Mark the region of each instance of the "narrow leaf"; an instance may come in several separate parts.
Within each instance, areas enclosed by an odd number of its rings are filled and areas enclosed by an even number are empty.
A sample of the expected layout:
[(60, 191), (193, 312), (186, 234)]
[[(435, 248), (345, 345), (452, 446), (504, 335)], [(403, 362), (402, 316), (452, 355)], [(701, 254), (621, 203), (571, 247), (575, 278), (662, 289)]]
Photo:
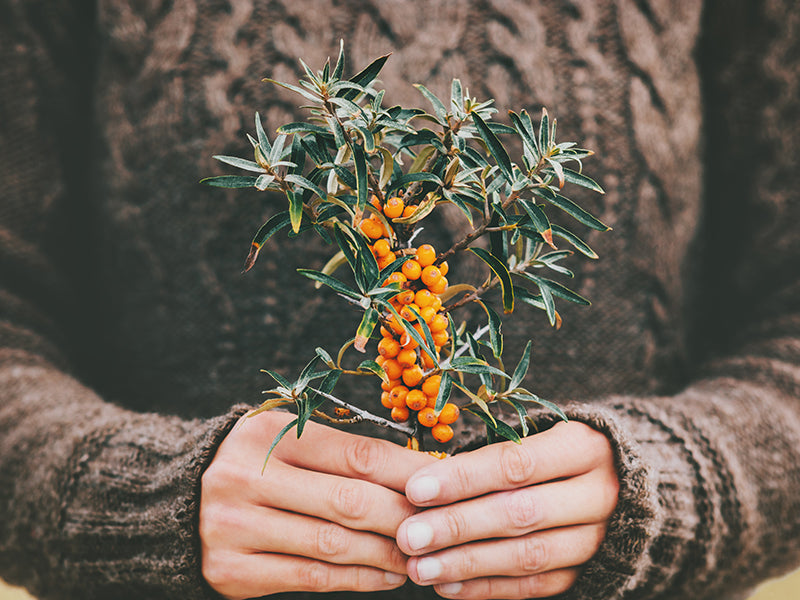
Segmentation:
[(526, 375), (529, 368), (531, 353), (532, 342), (529, 340), (521, 358), (515, 369), (508, 387), (511, 389), (517, 388), (521, 383)]
[(447, 120), (447, 110), (444, 104), (427, 88), (421, 84), (414, 84), (414, 87), (421, 92), (432, 105), (434, 110), (434, 113), (439, 123), (446, 124)]
[(508, 182), (513, 182), (514, 178), (511, 162), (507, 152), (498, 138), (481, 118), (477, 113), (473, 113), (473, 120), (480, 136), (486, 144), (491, 155), (493, 156)]
[(368, 175), (366, 158), (363, 147), (356, 143), (353, 148), (356, 176), (356, 185), (358, 201), (357, 205), (359, 210), (363, 211), (368, 201)]
[(262, 247), (269, 239), (274, 234), (290, 224), (289, 212), (285, 211), (270, 217), (259, 229), (252, 240), (250, 249), (244, 265), (244, 272), (249, 271), (254, 264)]
[(232, 166), (253, 172), (262, 173), (266, 173), (266, 170), (257, 164), (256, 162), (232, 156), (220, 155), (214, 155), (213, 158), (219, 161)]
[(354, 348), (360, 352), (365, 352), (366, 345), (379, 319), (380, 314), (377, 310), (370, 308), (366, 310), (357, 330), (354, 344)]
[(451, 395), (453, 384), (453, 380), (449, 373), (443, 372), (441, 375), (440, 387), (438, 392), (434, 409), (437, 417), (449, 399)]
[(363, 360), (358, 366), (356, 370), (360, 372), (368, 372), (372, 373), (376, 375), (383, 381), (387, 383), (390, 381), (383, 367), (373, 360)]
[(262, 474), (266, 467), (269, 459), (274, 449), (277, 444), (285, 435), (289, 431), (298, 424), (298, 420), (299, 419), (295, 418), (282, 428), (280, 432), (276, 435), (271, 444), (267, 453), (262, 469)]
[(227, 175), (204, 178), (199, 182), (207, 186), (226, 188), (244, 188), (255, 187), (257, 177)]
[[(390, 54), (387, 54), (376, 59), (361, 71), (348, 80), (364, 87), (368, 86), (377, 76), (384, 65)], [(358, 95), (358, 91), (354, 90), (349, 90), (340, 97), (348, 99), (353, 99)]]
[(518, 433), (509, 425), (502, 421), (498, 421), (488, 418), (487, 415), (481, 412), (471, 411), (483, 420), (487, 427), (494, 433), (500, 437), (518, 444), (521, 444), (521, 439)]
[(508, 270), (504, 264), (483, 248), (469, 248), (469, 250), (475, 254), (485, 262), (498, 277), (500, 281), (504, 311), (506, 313), (512, 312), (514, 308), (514, 297), (513, 284)]
[(258, 112), (255, 112), (255, 126), (257, 135), (258, 143), (262, 151), (266, 156), (271, 150), (271, 145), (264, 129), (260, 116)]
[(297, 269), (298, 273), (313, 280), (322, 282), (324, 284), (330, 287), (337, 292), (351, 298), (360, 300), (363, 296), (340, 281), (330, 276), (324, 274), (320, 272), (306, 269)]

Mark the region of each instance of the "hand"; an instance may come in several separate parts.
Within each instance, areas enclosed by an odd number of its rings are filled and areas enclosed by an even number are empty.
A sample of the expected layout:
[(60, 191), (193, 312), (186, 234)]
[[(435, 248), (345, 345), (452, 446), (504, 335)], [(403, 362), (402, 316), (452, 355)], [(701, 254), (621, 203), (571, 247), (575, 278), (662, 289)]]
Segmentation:
[(434, 585), (438, 595), (450, 598), (516, 598), (547, 597), (566, 591), (575, 582), (581, 566), (596, 553), (604, 537), (608, 520), (616, 505), (619, 486), (610, 444), (604, 435), (579, 422), (560, 423), (549, 430), (523, 439), (521, 446), (508, 441), (492, 445), (426, 466), (411, 477), (406, 485), (406, 496), (416, 506), (429, 508), (406, 519), (397, 530), (397, 544), (403, 552), (414, 557), (408, 561), (408, 576), (419, 584)]
[(227, 598), (237, 600), (288, 591), (383, 590), (398, 587), (406, 580), (406, 558), (398, 549), (393, 537), (400, 523), (418, 510), (401, 493), (411, 473), (437, 459), (383, 440), (352, 435), (310, 422), (300, 440), (291, 432), (277, 445), (262, 475), (263, 459), (275, 435), (293, 416), (277, 412), (266, 412), (251, 418), (244, 417), (224, 440), (202, 478), (199, 530), (202, 549), (202, 573), (212, 588)]

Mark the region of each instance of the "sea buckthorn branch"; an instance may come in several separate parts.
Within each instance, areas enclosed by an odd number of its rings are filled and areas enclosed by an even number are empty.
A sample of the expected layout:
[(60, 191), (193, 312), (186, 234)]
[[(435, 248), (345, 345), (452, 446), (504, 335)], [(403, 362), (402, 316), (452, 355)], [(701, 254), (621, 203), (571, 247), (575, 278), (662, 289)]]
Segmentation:
[[(520, 386), (530, 364), (530, 342), (511, 376), (504, 371), (501, 317), (486, 300), (487, 293), (499, 287), (503, 313), (512, 313), (516, 299), (546, 312), (552, 326), (561, 325), (554, 299), (586, 305), (589, 301), (541, 273), (574, 276), (561, 262), (574, 252), (556, 247), (556, 237), (589, 259), (598, 257), (582, 239), (550, 218), (546, 210), (553, 206), (589, 229), (604, 231), (610, 228), (561, 192), (567, 183), (602, 193), (600, 186), (582, 173), (582, 161), (591, 151), (555, 141), (556, 123), (543, 108), (537, 129), (527, 111), (509, 112), (510, 126), (492, 121), (493, 100), (479, 101), (469, 96), (457, 78), (452, 81), (448, 105), (420, 83), (415, 86), (431, 105), (430, 113), (418, 108), (382, 107), (384, 91), (375, 89), (375, 81), (388, 56), (382, 56), (348, 79), (344, 79), (345, 53), (341, 43), (338, 59), (315, 72), (300, 60), (306, 76), (296, 85), (268, 80), (305, 98), (310, 114), (308, 120), (281, 125), (271, 142), (256, 112), (256, 137), (249, 136), (255, 160), (217, 155), (221, 162), (254, 173), (246, 176), (224, 175), (202, 180), (211, 186), (278, 192), (288, 199), (287, 209), (271, 216), (256, 232), (244, 267), (251, 270), (263, 245), (276, 233), (289, 227), (293, 236), (313, 231), (338, 249), (322, 270), (298, 269), (300, 274), (333, 291), (363, 314), (354, 336), (339, 349), (336, 361), (321, 347), (294, 383), (268, 370), (277, 383), (258, 411), (294, 404), (298, 415), (276, 438), (271, 449), (294, 426), (299, 436), (311, 416), (340, 423), (366, 420), (408, 434), (412, 448), (422, 445), (425, 430), (438, 442), (449, 441), (460, 410), (474, 413), (486, 424), (488, 440), (520, 438), (518, 432), (495, 417), (489, 406), (502, 402), (514, 407), (524, 436), (528, 434), (525, 403), (541, 404), (566, 417), (556, 406)], [(472, 228), (448, 249), (438, 253), (430, 243), (417, 244), (421, 222), (445, 202), (458, 207)], [(338, 399), (332, 392), (341, 375), (379, 377), (383, 404), (391, 413), (392, 421)], [(449, 260), (469, 251), (487, 265), (489, 274), (480, 285), (448, 282)], [(452, 320), (454, 310), (474, 301), (485, 311), (486, 323), (473, 334)], [(355, 368), (343, 366), (349, 348), (363, 353), (377, 337), (377, 357), (361, 360)], [(515, 135), (522, 143), (521, 163), (512, 161), (499, 136)], [(470, 401), (459, 407), (449, 399), (456, 390)], [(326, 401), (334, 406), (334, 416), (321, 410)], [(336, 273), (346, 266), (350, 269), (344, 280)], [(487, 247), (475, 243), (488, 237)]]

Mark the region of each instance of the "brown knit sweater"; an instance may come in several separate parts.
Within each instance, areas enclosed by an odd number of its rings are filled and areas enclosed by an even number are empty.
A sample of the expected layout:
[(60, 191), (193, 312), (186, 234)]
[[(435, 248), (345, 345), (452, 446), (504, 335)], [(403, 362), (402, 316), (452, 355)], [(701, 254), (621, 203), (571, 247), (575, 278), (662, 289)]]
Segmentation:
[[(409, 83), (421, 81), (442, 92), (455, 75), (478, 97), (494, 97), (502, 110), (546, 107), (557, 116), (563, 139), (577, 139), (598, 153), (586, 166), (608, 191), (603, 198), (580, 198), (615, 229), (612, 234), (586, 234), (602, 260), (573, 263), (578, 290), (595, 302), (590, 309), (565, 307), (562, 331), (550, 330), (542, 313), (521, 309), (507, 332), (511, 361), (529, 336), (535, 341), (532, 388), (545, 397), (570, 403), (568, 413), (605, 431), (614, 442), (621, 481), (619, 505), (602, 548), (567, 597), (575, 599), (733, 599), (761, 580), (800, 565), (800, 106), (800, 15), (794, 0), (595, 0), (554, 2), (507, 0), (147, 0), (0, 0), (0, 528), (0, 576), (45, 599), (214, 598), (200, 576), (196, 526), (199, 476), (241, 409), (231, 405), (259, 402), (265, 367), (293, 374), (318, 345), (332, 350), (351, 333), (354, 322), (328, 316), (337, 299), (313, 292), (294, 267), (320, 268), (332, 251), (320, 243), (274, 239), (251, 274), (239, 274), (252, 233), (279, 205), (255, 191), (227, 192), (198, 187), (199, 178), (221, 171), (212, 153), (244, 154), (255, 109), (266, 115), (271, 129), (291, 118), (296, 99), (260, 82), (262, 76), (295, 80), (298, 55), (317, 66), (346, 39), (351, 73), (379, 54), (394, 52), (382, 76), (390, 101), (424, 105)], [(430, 592), (410, 585), (384, 597), (413, 598)], [(442, 228), (455, 233), (460, 222), (442, 219)]]

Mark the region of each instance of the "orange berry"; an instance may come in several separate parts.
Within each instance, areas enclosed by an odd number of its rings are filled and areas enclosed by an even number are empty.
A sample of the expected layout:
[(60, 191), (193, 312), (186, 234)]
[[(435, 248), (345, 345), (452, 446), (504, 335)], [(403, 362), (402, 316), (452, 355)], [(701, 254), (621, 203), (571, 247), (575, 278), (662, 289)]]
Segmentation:
[(447, 343), (449, 336), (449, 332), (446, 330), (436, 333), (432, 333), (432, 338), (434, 345), (440, 347)]
[(389, 409), (393, 408), (393, 405), (391, 399), (390, 392), (384, 391), (383, 391), (381, 395), (381, 403), (384, 407)]
[(381, 384), (381, 389), (384, 391), (390, 391), (395, 387), (399, 385), (401, 385), (401, 381), (399, 379), (397, 380), (391, 380), (388, 382), (382, 381)]
[(438, 267), (442, 275), (445, 276), (448, 274), (449, 270), (449, 266), (447, 262), (443, 261), (442, 263), (438, 265)]
[(418, 421), (425, 427), (432, 427), (437, 424), (438, 420), (434, 410), (429, 407), (425, 407), (418, 412), (417, 417)]
[(422, 384), (421, 388), (423, 392), (426, 396), (435, 398), (438, 394), (441, 382), (441, 375), (432, 375), (426, 379)]
[(393, 387), (389, 393), (392, 406), (399, 407), (405, 407), (406, 405), (405, 400), (409, 390), (404, 385), (398, 385)]
[[(401, 335), (405, 338), (406, 334), (404, 326), (400, 324), (394, 315), (387, 316), (387, 323), (392, 331), (397, 335)], [(404, 346), (407, 344), (403, 343), (402, 345)]]
[(402, 380), (404, 384), (410, 387), (413, 387), (419, 384), (423, 377), (423, 373), (421, 369), (417, 364), (402, 371)]
[(435, 408), (436, 402), (437, 397), (428, 397), (427, 407), (431, 408)]
[(440, 443), (444, 443), (449, 442), (452, 438), (454, 434), (453, 430), (448, 424), (438, 423), (432, 427), (431, 432), (433, 437), (436, 441)]
[(383, 227), (381, 223), (370, 219), (362, 220), (359, 226), (361, 230), (368, 238), (373, 239), (377, 239), (382, 237), (383, 233)]
[(383, 210), (384, 213), (387, 218), (391, 219), (399, 217), (403, 214), (404, 210), (404, 204), (402, 198), (398, 197), (392, 197), (387, 200)]
[(396, 380), (400, 379), (403, 369), (397, 360), (393, 358), (390, 358), (385, 361), (383, 365), (383, 369), (390, 380)]
[(436, 295), (441, 294), (445, 292), (448, 286), (448, 281), (446, 277), (442, 276), (432, 285), (428, 286), (429, 290)]
[(387, 360), (384, 356), (380, 355), (378, 355), (375, 359), (375, 361), (378, 365), (383, 366), (384, 362)]
[(381, 325), (379, 330), (382, 337), (392, 337), (393, 334), (385, 327)]
[(448, 330), (449, 322), (445, 315), (441, 313), (437, 313), (431, 320), (427, 322), (430, 330), (432, 334), (433, 334)]
[(409, 409), (404, 406), (402, 407), (393, 407), (391, 411), (391, 416), (394, 421), (399, 422), (403, 422), (407, 421), (410, 415)]
[(436, 252), (433, 246), (429, 244), (422, 244), (416, 251), (416, 259), (422, 268), (433, 265), (436, 258)]
[(385, 358), (392, 358), (396, 356), (400, 350), (400, 344), (392, 337), (383, 337), (378, 344), (378, 353)]
[(425, 369), (432, 369), (435, 365), (431, 356), (426, 352), (422, 350), (421, 356), (423, 365)]
[(425, 323), (430, 324), (431, 320), (436, 316), (437, 312), (432, 306), (428, 306), (420, 309), (420, 315)]
[(438, 296), (434, 296), (434, 301), (432, 305), (431, 305), (438, 313), (442, 308), (443, 304), (442, 301)]
[(384, 238), (376, 240), (373, 246), (373, 250), (376, 256), (380, 257), (385, 256), (391, 252), (391, 246), (388, 240)]
[(372, 206), (379, 210), (381, 210), (381, 204), (379, 199), (374, 195), (372, 195), (369, 201)]
[(402, 284), (406, 283), (407, 279), (403, 273), (397, 271), (390, 274), (383, 283), (383, 285), (387, 285), (393, 283), (397, 283)]
[(410, 259), (402, 265), (402, 272), (408, 280), (415, 280), (420, 278), (422, 270), (418, 262), (414, 259)]
[(417, 206), (406, 206), (403, 211), (402, 215), (404, 218), (408, 217), (412, 215), (416, 212)]
[[(411, 303), (401, 309), (400, 314), (402, 317), (411, 322), (415, 321), (417, 318), (413, 311), (415, 310), (419, 313), (419, 307), (412, 303)], [(413, 297), (413, 291), (412, 294)]]
[(458, 419), (460, 411), (457, 405), (449, 402), (444, 405), (439, 415), (439, 422), (448, 425), (454, 423)]
[(392, 299), (399, 301), (398, 302), (403, 305), (409, 305), (413, 303), (415, 298), (415, 294), (414, 291), (409, 289), (410, 290), (403, 290)]
[(439, 268), (433, 265), (427, 265), (422, 271), (420, 277), (421, 280), (424, 285), (430, 288), (437, 285), (442, 276)]
[(417, 389), (413, 389), (408, 392), (405, 400), (408, 408), (416, 411), (425, 408), (427, 405), (427, 398), (421, 390)]
[(433, 304), (435, 297), (428, 289), (421, 289), (416, 292), (414, 302), (422, 308), (430, 306)]
[(377, 258), (377, 262), (379, 269), (384, 269), (397, 259), (395, 252), (390, 252), (384, 255)]
[(417, 354), (415, 350), (411, 349), (404, 348), (398, 353), (397, 358), (397, 362), (403, 367), (410, 367), (416, 364)]

